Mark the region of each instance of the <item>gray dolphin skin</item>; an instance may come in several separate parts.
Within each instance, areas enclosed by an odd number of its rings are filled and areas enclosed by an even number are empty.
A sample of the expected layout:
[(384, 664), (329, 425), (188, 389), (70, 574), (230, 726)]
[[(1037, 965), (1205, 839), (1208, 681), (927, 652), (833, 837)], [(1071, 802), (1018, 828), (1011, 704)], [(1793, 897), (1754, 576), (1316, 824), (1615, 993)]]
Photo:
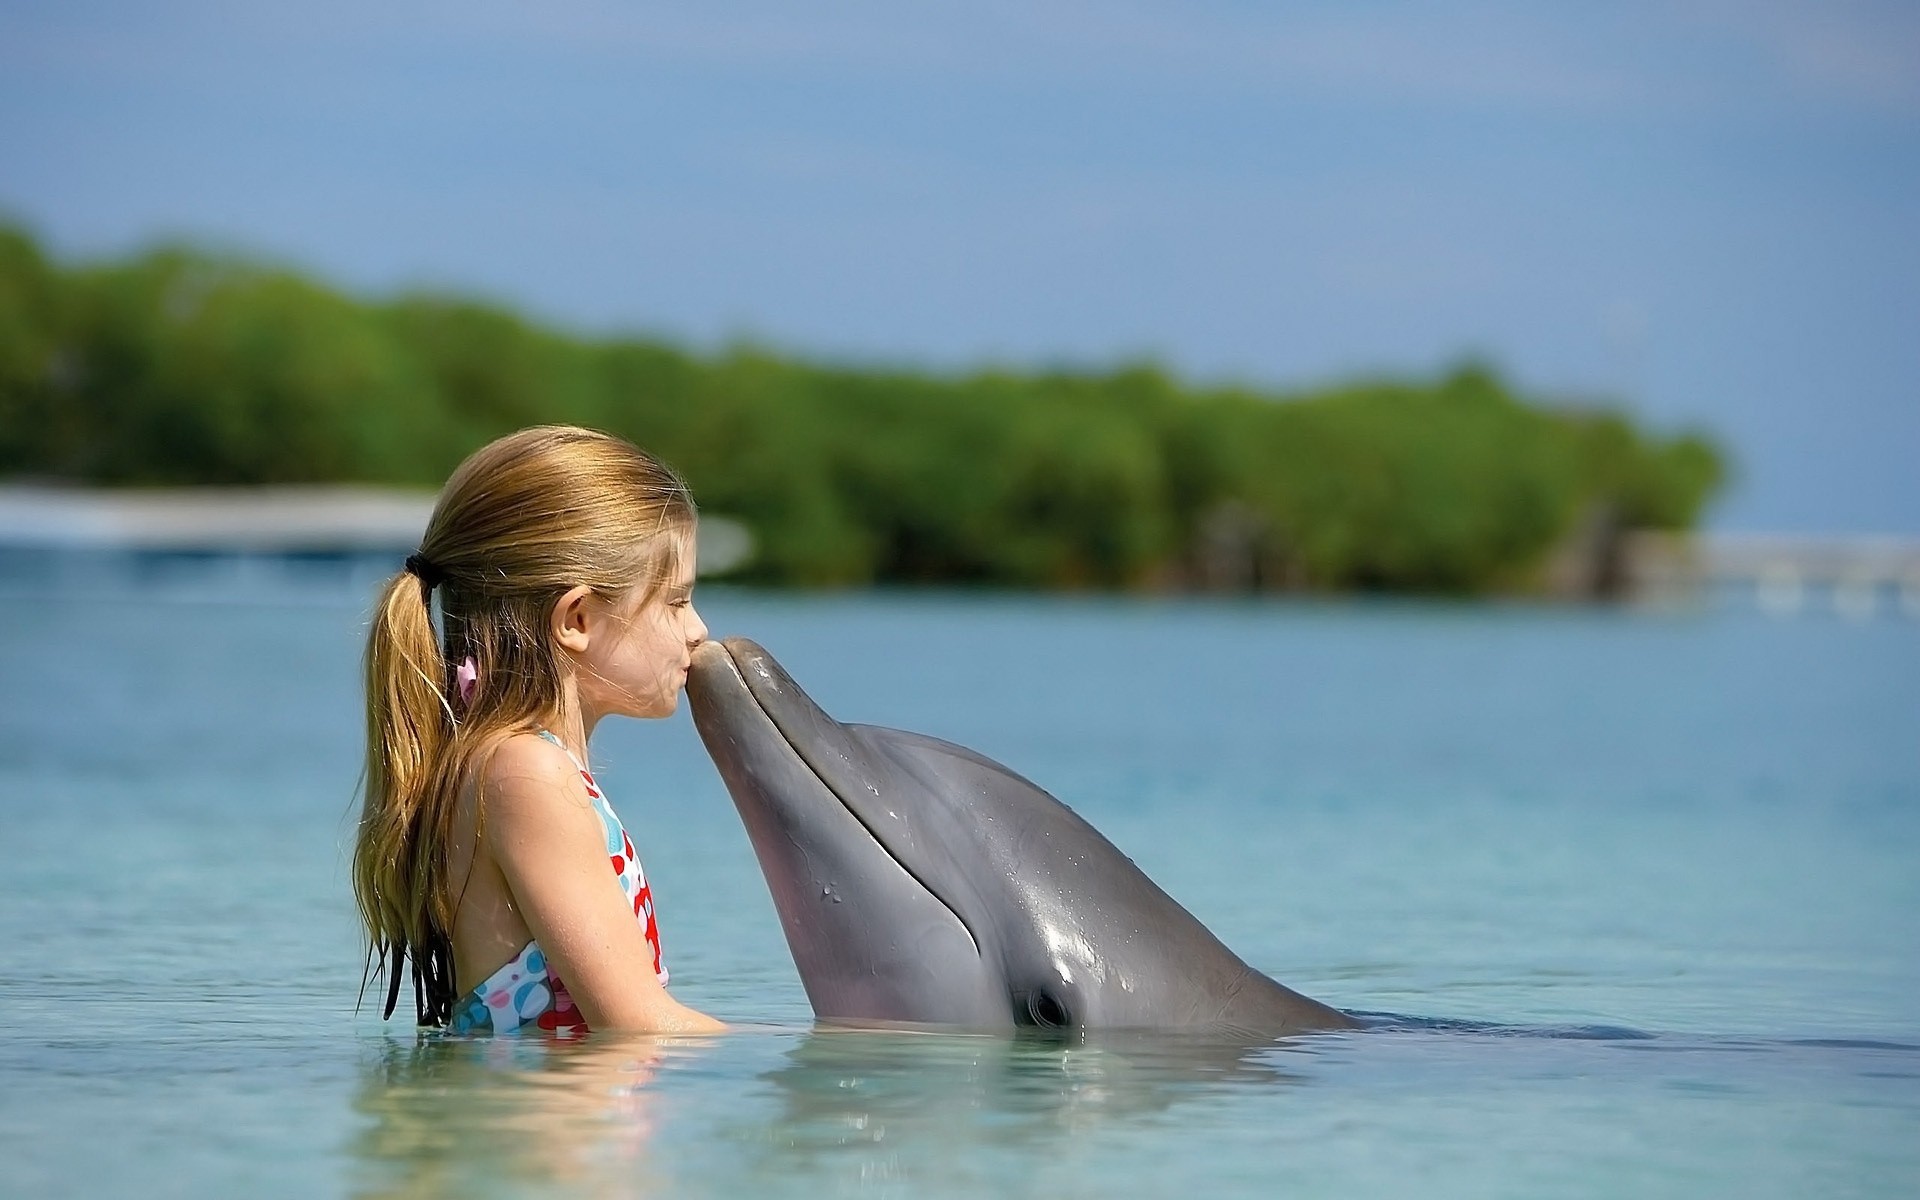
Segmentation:
[(1020, 1027), (1170, 1029), (1265, 1037), (1359, 1023), (1254, 971), (1085, 821), (1033, 783), (971, 750), (924, 735), (836, 721), (817, 706), (765, 650), (745, 638), (705, 643), (695, 654), (687, 688), (697, 728), (734, 800), (755, 849), (811, 1005), (822, 1022), (857, 1025), (911, 1024), (1010, 1032)]

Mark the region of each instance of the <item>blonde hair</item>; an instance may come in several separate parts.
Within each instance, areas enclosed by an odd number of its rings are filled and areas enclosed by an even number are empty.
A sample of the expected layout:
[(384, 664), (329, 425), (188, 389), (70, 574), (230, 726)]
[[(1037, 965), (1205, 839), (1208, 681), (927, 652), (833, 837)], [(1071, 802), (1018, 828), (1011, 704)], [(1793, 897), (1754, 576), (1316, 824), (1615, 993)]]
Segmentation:
[[(579, 427), (549, 426), (525, 429), (482, 447), (456, 468), (439, 497), (417, 554), (383, 588), (374, 612), (365, 655), (367, 742), (363, 807), (353, 854), (353, 887), (369, 940), (368, 980), (376, 970), (388, 974), (384, 1016), (390, 1016), (398, 997), (402, 960), (411, 960), (418, 1023), (439, 1026), (450, 1020), (454, 986), (450, 934), (458, 899), (450, 877), (449, 846), (459, 794), (473, 760), (511, 732), (538, 729), (561, 715), (562, 660), (548, 628), (552, 607), (565, 592), (581, 584), (617, 600), (639, 585), (647, 600), (683, 569), (697, 515), (687, 486), (669, 467), (625, 440)], [(478, 667), (478, 682), (467, 702), (459, 701), (453, 671), (469, 655)], [(431, 599), (440, 598), (443, 635), (435, 637)]]

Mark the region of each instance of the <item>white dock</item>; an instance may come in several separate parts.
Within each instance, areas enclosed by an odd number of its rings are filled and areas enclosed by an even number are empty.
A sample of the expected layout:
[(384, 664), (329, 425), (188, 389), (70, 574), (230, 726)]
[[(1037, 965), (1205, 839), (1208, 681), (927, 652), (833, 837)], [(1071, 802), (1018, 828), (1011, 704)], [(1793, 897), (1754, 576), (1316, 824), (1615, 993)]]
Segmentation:
[(1748, 600), (1760, 611), (1781, 617), (1825, 610), (1849, 619), (1866, 619), (1882, 613), (1898, 612), (1920, 619), (1920, 538), (1895, 536), (1816, 536), (1725, 533), (1689, 536), (1644, 533), (1631, 536), (1626, 554), (1636, 593), (1659, 602), (1713, 593)]
[[(228, 554), (405, 554), (418, 546), (437, 496), (433, 492), (351, 486), (298, 486), (247, 488), (104, 489), (0, 485), (0, 547), (60, 550), (135, 551)], [(698, 570), (703, 575), (721, 574), (744, 565), (752, 557), (752, 537), (744, 525), (724, 517), (702, 515)]]

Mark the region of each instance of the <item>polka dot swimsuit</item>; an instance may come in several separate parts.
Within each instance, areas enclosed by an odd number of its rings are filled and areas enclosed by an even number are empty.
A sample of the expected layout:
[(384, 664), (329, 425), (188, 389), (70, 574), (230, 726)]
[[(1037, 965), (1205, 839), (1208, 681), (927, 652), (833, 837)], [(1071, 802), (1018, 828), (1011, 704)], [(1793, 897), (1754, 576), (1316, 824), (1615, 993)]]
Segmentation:
[[(528, 942), (518, 955), (455, 1003), (450, 1030), (455, 1033), (511, 1033), (530, 1025), (549, 1031), (585, 1032), (585, 1020), (534, 940)], [(646, 934), (658, 980), (664, 985), (670, 977), (662, 962), (661, 947), (650, 888), (627, 833), (590, 773), (552, 733), (542, 730), (539, 735), (567, 753), (583, 780), (590, 801), (603, 826), (610, 865)]]

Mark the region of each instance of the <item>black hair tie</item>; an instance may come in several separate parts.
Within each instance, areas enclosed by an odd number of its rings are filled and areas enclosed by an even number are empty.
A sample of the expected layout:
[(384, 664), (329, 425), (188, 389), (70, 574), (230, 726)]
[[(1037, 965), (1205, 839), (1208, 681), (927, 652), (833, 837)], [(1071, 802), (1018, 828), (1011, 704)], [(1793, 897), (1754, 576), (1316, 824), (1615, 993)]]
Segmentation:
[(422, 587), (423, 597), (430, 595), (431, 591), (445, 579), (444, 573), (420, 553), (416, 552), (409, 555), (404, 562), (404, 570), (419, 579)]

